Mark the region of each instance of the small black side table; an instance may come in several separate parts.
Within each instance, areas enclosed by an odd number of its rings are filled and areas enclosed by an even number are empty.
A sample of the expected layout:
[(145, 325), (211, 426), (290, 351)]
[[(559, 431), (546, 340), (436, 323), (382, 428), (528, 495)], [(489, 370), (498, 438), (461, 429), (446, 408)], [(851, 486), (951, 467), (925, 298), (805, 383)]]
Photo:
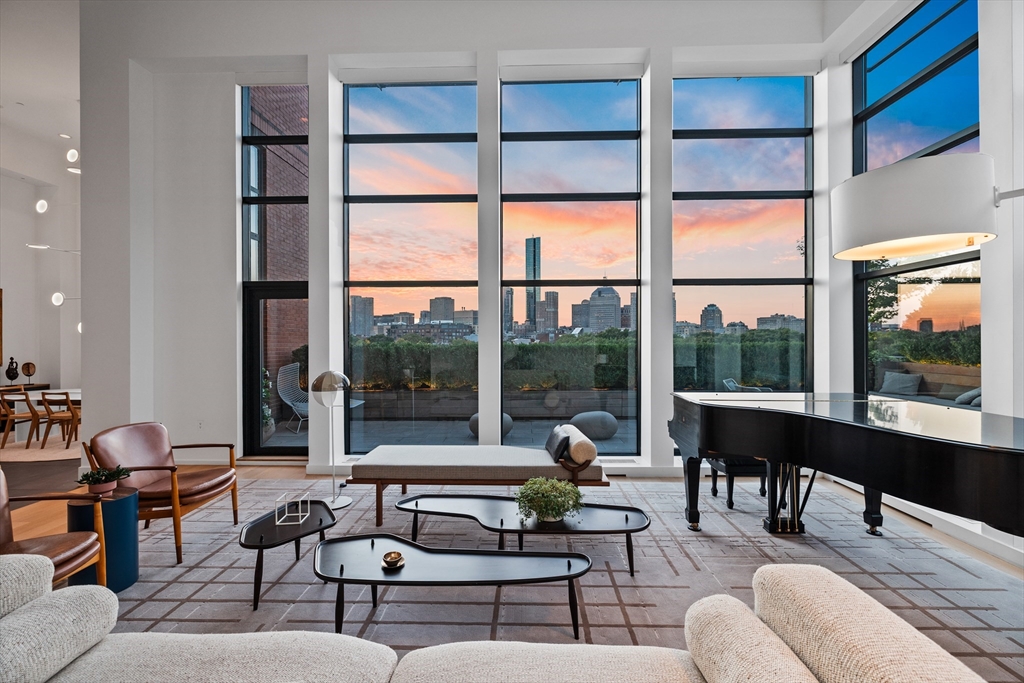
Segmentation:
[[(332, 510), (324, 500), (311, 500), (309, 506), (309, 515), (299, 524), (276, 524), (275, 515), (284, 506), (278, 506), (273, 510), (246, 524), (240, 532), (239, 543), (242, 548), (258, 550), (254, 579), (253, 612), (258, 608), (262, 579), (264, 550), (293, 542), (295, 546), (295, 561), (300, 560), (300, 538), (319, 532), (320, 541), (325, 541), (325, 531), (337, 524), (337, 519)], [(287, 511), (294, 514), (298, 503), (290, 502)]]
[[(128, 487), (119, 487), (114, 489), (111, 496), (102, 499), (101, 504), (103, 519), (107, 580), (107, 587), (114, 592), (119, 592), (133, 585), (139, 577), (138, 489)], [(89, 501), (73, 501), (67, 503), (68, 531), (95, 531), (93, 523), (93, 503)], [(97, 584), (96, 569), (95, 564), (69, 577), (69, 585)]]

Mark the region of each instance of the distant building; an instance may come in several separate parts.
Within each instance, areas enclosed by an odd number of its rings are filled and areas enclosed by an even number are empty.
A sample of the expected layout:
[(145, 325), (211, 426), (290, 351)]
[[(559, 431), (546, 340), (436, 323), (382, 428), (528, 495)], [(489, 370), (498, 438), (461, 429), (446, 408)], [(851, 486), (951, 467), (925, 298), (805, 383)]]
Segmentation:
[(788, 329), (797, 332), (803, 333), (805, 328), (804, 319), (789, 315), (785, 315), (776, 313), (770, 316), (757, 318), (757, 329), (761, 330), (768, 329)]
[(615, 288), (604, 286), (594, 290), (589, 301), (589, 327), (592, 332), (597, 333), (610, 328), (619, 328), (621, 324), (621, 299)]
[(676, 296), (674, 291), (672, 294), (672, 319), (674, 324), (677, 320)]
[(417, 323), (422, 324), (429, 324), (430, 320), (430, 310), (421, 310)]
[(932, 333), (934, 330), (933, 319), (929, 318), (921, 318), (918, 323), (918, 332)]
[(626, 327), (631, 330), (636, 330), (638, 326), (638, 300), (636, 292), (630, 292), (629, 317), (628, 324)]
[[(526, 251), (525, 258), (526, 267), (525, 280), (541, 280), (541, 237), (536, 237), (526, 238)], [(537, 325), (537, 304), (540, 299), (541, 293), (539, 287), (526, 287), (526, 323)]]
[(711, 331), (723, 329), (723, 319), (721, 309), (712, 302), (702, 309), (700, 320), (700, 326), (701, 330), (709, 330)]
[(571, 309), (571, 326), (574, 328), (589, 328), (590, 324), (589, 306), (590, 302), (589, 299), (585, 299), (579, 304), (572, 304)]
[(374, 323), (377, 325), (404, 324), (412, 325), (416, 323), (415, 315), (410, 312), (398, 312), (398, 313), (378, 315), (374, 317)]
[(700, 328), (699, 324), (686, 321), (678, 321), (674, 323), (673, 331), (675, 336), (684, 337), (688, 337), (697, 333)]
[(455, 318), (455, 303), (453, 298), (449, 297), (438, 297), (430, 299), (429, 304), (430, 308), (429, 313), (429, 320), (431, 323), (436, 322), (454, 322)]
[(539, 332), (557, 329), (559, 325), (559, 316), (558, 293), (554, 291), (548, 291), (544, 293), (543, 300), (537, 301), (537, 315), (536, 330)]
[(445, 321), (447, 322), (433, 322), (424, 324), (406, 325), (394, 325), (387, 328), (387, 335), (395, 340), (410, 335), (416, 335), (427, 339), (436, 344), (447, 344), (457, 339), (464, 339), (475, 334), (473, 327), (465, 324)]
[(503, 304), (503, 332), (507, 334), (512, 332), (514, 323), (514, 289), (510, 287), (504, 289)]
[(468, 310), (463, 307), (463, 308), (454, 312), (454, 322), (473, 326), (474, 327), (478, 326), (478, 310)]
[(749, 329), (745, 323), (741, 322), (730, 322), (725, 326), (724, 331), (727, 334), (733, 334), (740, 335), (746, 333)]
[(364, 338), (372, 336), (374, 323), (374, 299), (371, 297), (364, 297), (354, 295), (350, 297), (350, 308), (349, 331), (350, 335)]

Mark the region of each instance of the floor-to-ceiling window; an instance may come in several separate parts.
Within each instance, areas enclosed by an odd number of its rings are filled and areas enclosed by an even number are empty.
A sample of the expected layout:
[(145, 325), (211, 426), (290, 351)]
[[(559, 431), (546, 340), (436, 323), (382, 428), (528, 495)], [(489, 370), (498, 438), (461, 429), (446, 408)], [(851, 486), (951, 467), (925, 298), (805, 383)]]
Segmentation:
[(673, 182), (674, 386), (676, 390), (754, 391), (798, 391), (810, 389), (810, 328), (811, 259), (809, 254), (812, 208), (812, 80), (805, 77), (675, 79), (673, 86)]
[[(944, 404), (980, 407), (980, 346), (980, 252), (974, 247), (957, 252), (855, 263), (855, 389), (860, 392), (874, 391)], [(854, 61), (854, 174), (862, 173), (904, 160), (943, 154), (977, 152), (979, 131), (978, 0), (927, 0)]]
[(245, 454), (305, 455), (308, 449), (307, 392), (308, 304), (308, 87), (304, 85), (254, 86), (242, 88), (242, 137), (243, 391), (243, 433)]
[(503, 444), (542, 446), (554, 424), (573, 421), (593, 437), (601, 455), (637, 454), (638, 320), (639, 83), (635, 80), (582, 82), (504, 82), (501, 91), (502, 295), (503, 317), (502, 402), (505, 419)]
[(477, 411), (477, 255), (476, 88), (474, 83), (349, 85), (345, 89), (345, 231), (347, 243), (345, 270), (347, 339), (346, 372), (354, 383), (347, 415), (347, 452), (364, 453), (381, 444), (450, 444), (477, 443), (471, 419)]

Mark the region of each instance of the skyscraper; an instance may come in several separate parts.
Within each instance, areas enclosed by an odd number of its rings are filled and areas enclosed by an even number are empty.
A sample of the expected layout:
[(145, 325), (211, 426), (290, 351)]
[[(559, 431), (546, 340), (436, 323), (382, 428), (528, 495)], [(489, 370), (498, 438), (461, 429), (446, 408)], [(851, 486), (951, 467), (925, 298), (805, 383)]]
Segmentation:
[(630, 295), (630, 305), (629, 303), (630, 315), (628, 329), (632, 330), (636, 330), (638, 325), (638, 300), (636, 292), (631, 292)]
[(514, 312), (513, 308), (514, 298), (514, 289), (509, 287), (504, 289), (503, 306), (503, 332), (507, 334), (513, 332), (514, 320)]
[(713, 331), (723, 328), (723, 319), (721, 309), (716, 305), (712, 303), (704, 307), (701, 313), (700, 320), (700, 326), (702, 330), (709, 330)]
[(366, 338), (373, 334), (374, 318), (374, 299), (371, 297), (365, 297), (353, 295), (350, 299), (350, 310), (349, 335)]
[(557, 329), (559, 325), (558, 293), (554, 291), (544, 292), (543, 300), (538, 301), (537, 321), (536, 330), (538, 332)]
[(449, 297), (436, 297), (429, 300), (430, 314), (430, 322), (436, 322), (445, 321), (454, 322), (455, 314), (455, 303), (453, 298)]
[[(541, 280), (541, 237), (536, 237), (526, 238), (526, 280)], [(537, 321), (537, 303), (540, 299), (540, 287), (526, 287), (526, 322), (536, 325)]]
[(579, 304), (572, 304), (571, 308), (572, 324), (572, 328), (589, 328), (590, 324), (589, 303), (589, 299), (585, 299)]
[(619, 328), (621, 321), (621, 311), (620, 296), (613, 287), (603, 286), (594, 290), (589, 301), (589, 327), (592, 332), (597, 333), (609, 328)]

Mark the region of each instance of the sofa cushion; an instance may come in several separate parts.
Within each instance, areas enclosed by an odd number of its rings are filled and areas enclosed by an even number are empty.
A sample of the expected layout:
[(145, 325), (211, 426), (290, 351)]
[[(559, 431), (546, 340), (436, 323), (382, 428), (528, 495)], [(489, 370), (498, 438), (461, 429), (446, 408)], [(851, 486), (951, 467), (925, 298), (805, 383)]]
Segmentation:
[(594, 443), (577, 428), (571, 424), (563, 426), (568, 437), (568, 442), (567, 453), (570, 459), (575, 463), (579, 465), (596, 460), (597, 456), (597, 449)]
[(552, 458), (556, 463), (566, 456), (566, 452), (569, 444), (569, 436), (562, 425), (556, 425), (552, 430), (546, 441), (545, 448)]
[(748, 681), (785, 681), (789, 683), (818, 683), (816, 679), (794, 652), (740, 600), (728, 595), (714, 595), (694, 602), (686, 612), (684, 629), (687, 643), (694, 661), (708, 681), (714, 683), (738, 683)]
[(811, 565), (765, 565), (756, 570), (753, 581), (756, 613), (803, 661), (821, 683), (860, 683), (864, 681), (926, 681), (934, 683), (981, 681), (980, 677), (930, 639), (857, 587), (823, 567)]
[[(555, 461), (543, 448), (489, 445), (432, 446), (424, 445), (383, 445), (375, 448), (352, 464), (352, 474), (355, 479), (371, 480), (380, 479), (416, 481), (436, 481), (448, 483), (471, 480), (522, 481), (541, 476), (550, 478), (571, 479), (571, 473)], [(580, 481), (601, 481), (604, 475), (599, 460), (578, 474)]]
[(687, 651), (660, 647), (524, 643), (503, 641), (481, 641), (452, 643), (413, 651), (403, 656), (390, 683), (480, 683), (624, 683), (661, 683), (669, 681), (681, 683), (706, 683)]
[(389, 647), (346, 635), (318, 632), (282, 631), (265, 633), (215, 634), (127, 633), (112, 634), (53, 678), (54, 683), (89, 683), (100, 680), (122, 683), (176, 683), (185, 681), (261, 683), (265, 682), (388, 683), (398, 657)]
[(955, 403), (959, 404), (970, 405), (977, 398), (981, 396), (981, 388), (979, 387), (963, 393), (955, 398)]
[(886, 371), (879, 392), (886, 394), (916, 396), (923, 376), (922, 374), (900, 373)]
[[(47, 681), (51, 677), (103, 639), (117, 622), (118, 603), (115, 594), (106, 588), (98, 586), (74, 586), (49, 593), (30, 602), (4, 617), (0, 629), (0, 683), (27, 683)], [(97, 670), (92, 670), (93, 679), (97, 678)]]
[(971, 401), (970, 406), (975, 407), (979, 407), (979, 409), (982, 405), (982, 397), (979, 395)]
[(54, 567), (53, 563), (47, 558), (39, 555), (0, 555), (0, 619), (33, 600), (50, 593)]
[(942, 400), (953, 401), (964, 392), (965, 387), (961, 385), (951, 384), (942, 384), (940, 389), (935, 397)]

